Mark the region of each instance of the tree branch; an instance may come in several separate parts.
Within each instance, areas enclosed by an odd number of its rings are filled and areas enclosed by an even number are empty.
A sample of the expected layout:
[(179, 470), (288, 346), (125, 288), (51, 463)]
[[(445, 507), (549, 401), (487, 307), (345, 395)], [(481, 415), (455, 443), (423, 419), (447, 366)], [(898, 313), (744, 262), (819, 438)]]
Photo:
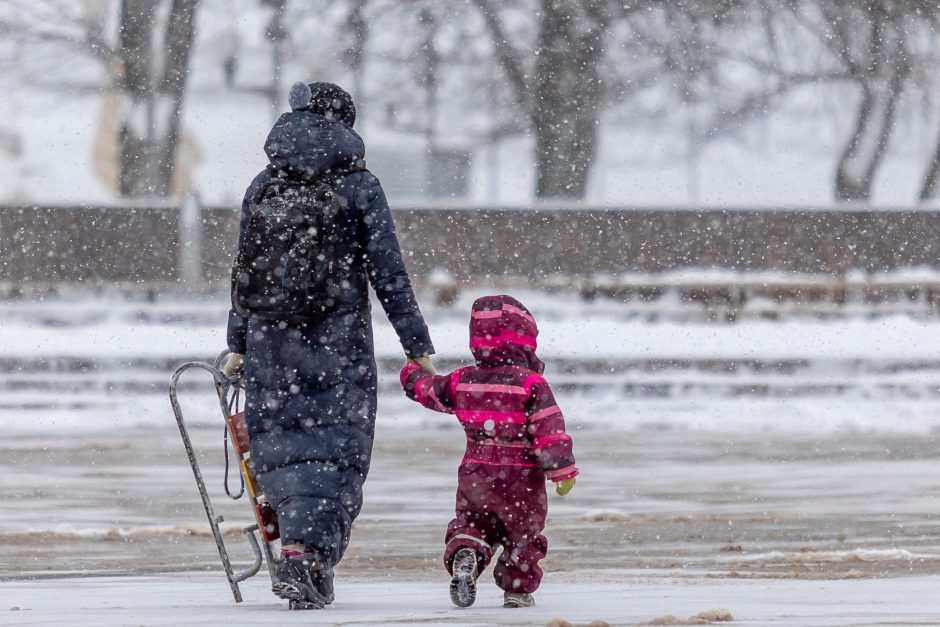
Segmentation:
[(528, 108), (529, 104), (528, 83), (523, 65), (519, 54), (509, 43), (496, 12), (496, 7), (488, 0), (474, 0), (479, 9), (490, 32), (492, 37), (497, 59), (511, 84), (516, 95), (516, 99), (519, 104)]

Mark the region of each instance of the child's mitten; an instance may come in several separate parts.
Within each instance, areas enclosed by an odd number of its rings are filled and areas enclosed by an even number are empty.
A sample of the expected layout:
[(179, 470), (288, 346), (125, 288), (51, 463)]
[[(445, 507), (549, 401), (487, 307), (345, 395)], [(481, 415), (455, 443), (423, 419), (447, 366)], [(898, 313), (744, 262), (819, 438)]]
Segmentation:
[(556, 484), (556, 490), (557, 494), (561, 496), (565, 496), (575, 487), (576, 479), (572, 478), (559, 481)]

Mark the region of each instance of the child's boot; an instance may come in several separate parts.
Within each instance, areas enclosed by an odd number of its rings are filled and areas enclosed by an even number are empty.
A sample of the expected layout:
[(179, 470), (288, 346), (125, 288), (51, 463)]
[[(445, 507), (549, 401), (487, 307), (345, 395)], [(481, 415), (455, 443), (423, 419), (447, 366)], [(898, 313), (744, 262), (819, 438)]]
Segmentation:
[(506, 591), (504, 594), (504, 608), (515, 608), (532, 607), (535, 605), (535, 601), (532, 595), (527, 593), (512, 592)]
[(474, 603), (476, 594), (476, 580), (478, 575), (477, 558), (476, 552), (469, 548), (462, 548), (455, 555), (452, 566), (453, 577), (450, 586), (450, 596), (453, 603), (457, 606), (463, 608), (469, 607)]

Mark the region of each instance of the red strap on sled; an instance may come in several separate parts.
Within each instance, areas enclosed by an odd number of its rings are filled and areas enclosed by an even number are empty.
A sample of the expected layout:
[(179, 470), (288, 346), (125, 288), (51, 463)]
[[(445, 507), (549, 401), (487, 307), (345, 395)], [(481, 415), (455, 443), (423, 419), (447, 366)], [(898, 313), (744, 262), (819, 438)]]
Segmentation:
[(272, 542), (280, 538), (277, 516), (275, 511), (271, 505), (265, 501), (257, 505), (258, 518), (261, 522), (260, 529), (262, 536), (266, 542)]
[[(227, 419), (228, 424), (235, 437), (233, 444), (236, 451), (240, 456), (246, 455), (249, 451), (249, 436), (246, 423), (245, 412), (238, 409), (236, 401), (234, 414), (230, 405), (230, 413)], [(237, 399), (239, 392), (236, 392), (235, 397)]]

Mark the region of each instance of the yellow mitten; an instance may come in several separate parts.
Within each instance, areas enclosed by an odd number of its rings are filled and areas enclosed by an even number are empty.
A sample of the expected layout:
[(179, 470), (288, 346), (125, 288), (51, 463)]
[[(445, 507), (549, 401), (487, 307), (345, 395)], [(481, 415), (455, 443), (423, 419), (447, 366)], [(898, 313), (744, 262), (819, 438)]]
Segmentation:
[(556, 491), (558, 495), (563, 496), (567, 495), (574, 487), (577, 479), (571, 478), (572, 479), (561, 480), (556, 483)]

